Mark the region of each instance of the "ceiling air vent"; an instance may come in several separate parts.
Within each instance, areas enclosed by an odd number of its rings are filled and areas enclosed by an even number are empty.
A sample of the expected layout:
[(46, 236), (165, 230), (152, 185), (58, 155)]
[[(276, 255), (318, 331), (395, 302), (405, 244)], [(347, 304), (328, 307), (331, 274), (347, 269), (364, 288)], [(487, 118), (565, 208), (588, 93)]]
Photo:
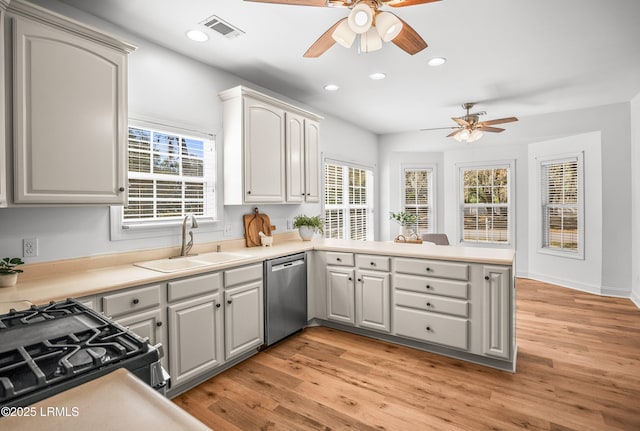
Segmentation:
[(220, 34), (227, 38), (235, 38), (245, 33), (243, 31), (227, 22), (215, 15), (213, 15), (208, 18), (202, 22), (203, 25)]

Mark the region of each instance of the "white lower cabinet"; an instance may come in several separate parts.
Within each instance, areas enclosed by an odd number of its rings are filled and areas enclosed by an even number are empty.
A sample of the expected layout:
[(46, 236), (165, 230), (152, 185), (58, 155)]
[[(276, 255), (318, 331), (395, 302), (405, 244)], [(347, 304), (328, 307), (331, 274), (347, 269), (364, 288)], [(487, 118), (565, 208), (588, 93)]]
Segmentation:
[(223, 360), (222, 355), (222, 330), (221, 291), (217, 293), (177, 303), (168, 307), (170, 349), (169, 354), (170, 373), (173, 385), (179, 385), (221, 364)]
[(262, 281), (258, 281), (244, 286), (225, 291), (225, 359), (229, 360), (263, 344), (263, 306)]
[(506, 359), (510, 357), (511, 351), (511, 342), (512, 338), (511, 333), (512, 324), (511, 317), (512, 300), (511, 295), (511, 272), (509, 268), (497, 266), (483, 266), (483, 281), (482, 292), (483, 302), (482, 339), (483, 353), (488, 355)]
[(356, 322), (357, 326), (386, 332), (390, 332), (390, 274), (381, 272), (356, 270)]
[(263, 264), (259, 263), (224, 271), (225, 289), (224, 295), (225, 309), (225, 359), (228, 361), (262, 345), (264, 340), (263, 280)]
[[(105, 315), (113, 318), (116, 322), (128, 328), (140, 337), (147, 338), (152, 345), (161, 344), (166, 351), (167, 341), (164, 309), (162, 305), (162, 291), (165, 285), (159, 284), (148, 286), (143, 286), (102, 295), (101, 300), (97, 301), (95, 297), (88, 297), (82, 298), (82, 303), (96, 310), (100, 304)], [(166, 356), (162, 358), (162, 365), (166, 368), (168, 364)]]
[(327, 267), (327, 318), (336, 321), (353, 325), (355, 324), (355, 285), (354, 280), (355, 272), (353, 268), (331, 267)]
[(397, 335), (465, 350), (468, 348), (468, 320), (460, 318), (406, 308), (397, 307), (394, 311), (395, 320), (394, 323), (394, 330)]

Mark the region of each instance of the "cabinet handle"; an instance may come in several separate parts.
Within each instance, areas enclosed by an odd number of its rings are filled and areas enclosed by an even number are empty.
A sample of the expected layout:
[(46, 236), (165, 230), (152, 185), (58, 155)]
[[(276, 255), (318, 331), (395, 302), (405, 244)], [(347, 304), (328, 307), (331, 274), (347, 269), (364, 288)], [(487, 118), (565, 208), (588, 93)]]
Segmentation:
[(342, 259), (338, 257), (337, 259), (336, 257), (336, 261), (338, 262), (342, 262)]
[(362, 279), (360, 278), (357, 279), (358, 282), (362, 282)]
[(232, 304), (232, 300), (230, 298), (228, 301), (227, 299), (227, 304)]
[(156, 321), (156, 326), (159, 327), (160, 327), (164, 324), (160, 321), (158, 321), (157, 323)]
[(431, 303), (429, 302), (427, 302), (426, 305), (427, 307), (431, 307)]
[(120, 187), (119, 190), (120, 192), (124, 192), (125, 190), (125, 188), (124, 187)]
[(374, 262), (370, 262), (371, 267), (372, 266), (376, 266), (376, 263)]
[(430, 267), (427, 267), (426, 270), (428, 272), (432, 271)]
[(426, 285), (426, 289), (431, 289), (431, 286), (430, 285)]
[(490, 281), (490, 277), (488, 275), (483, 278), (488, 281), (489, 279)]
[(302, 196), (305, 196), (305, 193), (301, 193)]
[(215, 304), (216, 308), (220, 308), (221, 306), (221, 304), (219, 303), (217, 303)]
[(310, 196), (310, 193), (306, 193), (306, 196)]
[(132, 302), (135, 306), (136, 305), (139, 303), (139, 299), (136, 298), (132, 300)]
[(430, 326), (427, 326), (426, 329), (426, 331), (431, 331), (431, 330)]
[(353, 280), (352, 277), (348, 277), (348, 280), (351, 281)]
[(247, 191), (247, 194), (251, 194), (251, 191)]

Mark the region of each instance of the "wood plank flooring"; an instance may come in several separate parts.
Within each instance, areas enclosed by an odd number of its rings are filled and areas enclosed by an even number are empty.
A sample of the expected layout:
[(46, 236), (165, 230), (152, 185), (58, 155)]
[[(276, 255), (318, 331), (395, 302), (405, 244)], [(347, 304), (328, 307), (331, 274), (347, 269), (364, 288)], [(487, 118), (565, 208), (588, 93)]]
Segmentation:
[(513, 430), (517, 429), (563, 431), (640, 430), (640, 310), (629, 300), (596, 296), (525, 279), (517, 279), (517, 336), (519, 351), (516, 375), (323, 327), (308, 328), (174, 399), (175, 403), (215, 430)]

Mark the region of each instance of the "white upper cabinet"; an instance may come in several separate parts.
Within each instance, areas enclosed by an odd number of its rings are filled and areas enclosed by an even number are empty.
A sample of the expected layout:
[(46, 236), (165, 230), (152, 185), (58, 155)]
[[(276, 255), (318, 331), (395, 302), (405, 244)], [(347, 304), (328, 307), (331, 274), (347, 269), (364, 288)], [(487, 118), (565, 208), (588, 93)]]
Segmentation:
[(235, 87), (219, 94), (223, 102), (224, 156), (224, 205), (237, 205), (261, 203), (278, 203), (319, 202), (319, 121), (321, 117), (255, 91), (242, 87)]
[(285, 181), (284, 172), (285, 134), (284, 126), (285, 116), (284, 110), (250, 97), (244, 97), (243, 101), (244, 109), (244, 170), (245, 186), (244, 201), (250, 203), (271, 202), (278, 203), (284, 201), (284, 187)]
[(22, 1), (12, 1), (6, 13), (11, 27), (13, 107), (11, 128), (13, 132), (13, 201), (17, 204), (126, 204), (127, 168), (127, 54), (135, 48), (63, 17)]

